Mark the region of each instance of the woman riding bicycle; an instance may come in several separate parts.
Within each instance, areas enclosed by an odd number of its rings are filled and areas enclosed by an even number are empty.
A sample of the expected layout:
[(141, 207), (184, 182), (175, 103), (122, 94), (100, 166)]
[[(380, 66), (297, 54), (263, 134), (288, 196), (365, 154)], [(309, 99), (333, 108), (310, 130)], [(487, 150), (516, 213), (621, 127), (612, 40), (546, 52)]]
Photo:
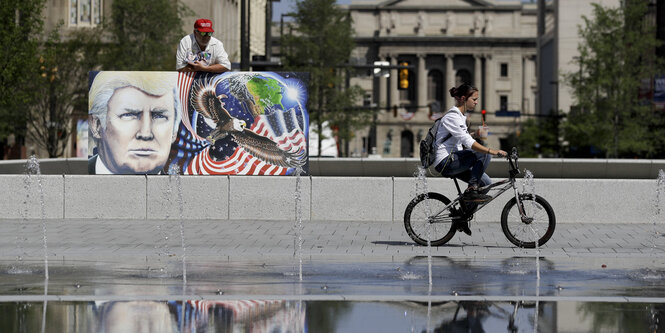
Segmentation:
[(468, 132), (467, 113), (473, 111), (478, 102), (479, 92), (477, 88), (465, 83), (457, 87), (453, 87), (449, 91), (456, 102), (444, 115), (440, 122), (435, 141), (436, 152), (434, 162), (430, 168), (444, 176), (458, 178), (468, 183), (468, 187), (463, 194), (464, 201), (471, 202), (483, 202), (488, 200), (492, 197), (478, 191), (478, 188), (491, 184), (491, 179), (485, 172), (493, 154), (502, 157), (508, 156), (504, 150), (495, 150), (484, 146), (477, 142)]

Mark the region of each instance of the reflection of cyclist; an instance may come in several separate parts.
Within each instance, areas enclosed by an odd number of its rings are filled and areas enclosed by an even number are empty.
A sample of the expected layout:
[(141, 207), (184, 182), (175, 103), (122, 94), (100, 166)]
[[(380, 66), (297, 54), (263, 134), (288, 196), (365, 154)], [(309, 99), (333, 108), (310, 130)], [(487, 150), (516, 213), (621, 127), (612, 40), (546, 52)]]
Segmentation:
[[(507, 156), (505, 151), (491, 149), (480, 144), (469, 134), (466, 113), (473, 111), (478, 102), (479, 95), (478, 89), (468, 84), (463, 84), (458, 87), (451, 88), (450, 93), (456, 102), (444, 115), (440, 122), (435, 141), (436, 153), (434, 162), (432, 166), (437, 172), (446, 177), (455, 177), (467, 182), (469, 186), (464, 193), (463, 199), (468, 202), (483, 202), (488, 200), (492, 197), (478, 191), (479, 187), (491, 184), (491, 180), (485, 172), (491, 159), (490, 155)], [(462, 228), (465, 233), (472, 234), (465, 224)], [(470, 210), (475, 209), (476, 204), (472, 204)]]
[[(489, 314), (488, 307), (481, 302), (472, 302), (462, 301), (458, 303), (458, 307), (454, 317), (450, 322), (442, 323), (440, 327), (434, 329), (434, 332), (454, 332), (452, 333), (461, 332), (484, 333), (485, 331), (482, 324), (483, 319)], [(461, 306), (467, 314), (465, 318), (458, 319), (457, 314)]]

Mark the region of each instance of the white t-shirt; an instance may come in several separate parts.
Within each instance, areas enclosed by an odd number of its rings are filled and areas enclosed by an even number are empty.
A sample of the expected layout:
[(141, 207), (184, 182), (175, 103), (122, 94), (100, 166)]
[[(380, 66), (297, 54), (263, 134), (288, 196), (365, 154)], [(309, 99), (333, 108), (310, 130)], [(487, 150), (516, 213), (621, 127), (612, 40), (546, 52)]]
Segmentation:
[[(462, 150), (466, 147), (470, 148), (475, 141), (468, 132), (467, 123), (467, 117), (456, 107), (454, 106), (450, 108), (450, 112), (446, 113), (439, 123), (435, 144), (437, 148), (435, 160), (433, 165), (437, 165), (452, 152)], [(451, 137), (444, 141), (448, 134), (452, 134)]]
[(95, 174), (99, 175), (102, 174), (113, 174), (106, 166), (103, 162), (101, 157), (98, 155), (96, 159), (95, 166)]
[(180, 69), (186, 66), (189, 62), (197, 60), (203, 60), (209, 65), (216, 64), (220, 64), (230, 70), (231, 68), (231, 64), (221, 41), (213, 37), (212, 36), (205, 50), (201, 50), (195, 38), (194, 33), (193, 33), (182, 38), (179, 44), (176, 56), (176, 70)]

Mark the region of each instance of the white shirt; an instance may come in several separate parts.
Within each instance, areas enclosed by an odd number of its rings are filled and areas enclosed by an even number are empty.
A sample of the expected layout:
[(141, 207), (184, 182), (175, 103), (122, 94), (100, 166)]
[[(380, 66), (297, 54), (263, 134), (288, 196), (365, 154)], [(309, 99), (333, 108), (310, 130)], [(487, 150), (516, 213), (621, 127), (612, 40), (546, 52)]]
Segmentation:
[(101, 157), (98, 155), (96, 159), (95, 166), (95, 174), (99, 175), (104, 174), (113, 174), (106, 166), (103, 162)]
[(230, 70), (231, 70), (231, 64), (221, 41), (213, 37), (212, 36), (205, 50), (201, 50), (195, 38), (194, 33), (193, 33), (182, 38), (179, 44), (176, 56), (176, 70), (180, 69), (184, 67), (191, 61), (190, 57), (198, 55), (202, 51), (204, 51), (210, 55), (209, 59), (206, 59), (207, 65), (220, 64)]
[[(457, 107), (453, 106), (448, 111), (453, 111), (445, 114), (439, 123), (439, 126), (435, 140), (436, 150), (436, 157), (433, 165), (437, 165), (452, 152), (462, 150), (466, 147), (470, 148), (475, 141), (468, 132), (467, 123), (467, 118)], [(444, 142), (444, 140), (449, 134), (453, 135)]]

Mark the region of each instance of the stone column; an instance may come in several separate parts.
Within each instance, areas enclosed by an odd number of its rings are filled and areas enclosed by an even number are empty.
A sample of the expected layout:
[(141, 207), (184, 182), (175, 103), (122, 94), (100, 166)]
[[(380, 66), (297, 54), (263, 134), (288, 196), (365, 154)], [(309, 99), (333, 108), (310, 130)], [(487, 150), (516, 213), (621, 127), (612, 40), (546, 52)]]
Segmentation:
[(522, 69), (521, 72), (522, 75), (521, 80), (521, 89), (520, 93), (521, 97), (520, 104), (520, 110), (522, 114), (526, 114), (529, 109), (527, 104), (528, 92), (527, 94), (528, 86), (528, 82), (527, 78), (528, 72), (528, 55), (522, 55), (521, 62)]
[(483, 91), (482, 86), (482, 59), (481, 55), (477, 54), (474, 54), (474, 84), (472, 84), (482, 92)]
[(528, 104), (529, 105), (525, 106), (528, 110), (530, 114), (535, 114), (535, 99), (536, 99), (534, 90), (536, 83), (536, 67), (535, 69), (536, 62), (535, 55), (531, 54), (525, 57), (525, 80), (524, 97), (528, 99)]
[(418, 80), (417, 91), (417, 104), (419, 107), (418, 111), (428, 111), (425, 107), (427, 104), (427, 81), (426, 58), (426, 54), (417, 54), (418, 61), (417, 80)]
[[(400, 101), (399, 97), (398, 82), (398, 69), (391, 69), (390, 71), (389, 86), (390, 91), (389, 104), (390, 108), (391, 106), (390, 112), (392, 112), (392, 105), (398, 105)], [(398, 66), (397, 60), (397, 56), (398, 55), (394, 54), (389, 55), (390, 59), (390, 66)]]
[(455, 85), (455, 75), (453, 67), (454, 54), (447, 54), (445, 55), (446, 59), (446, 67), (445, 80), (446, 86), (444, 87), (444, 91), (447, 91), (446, 92)]
[(498, 101), (494, 91), (493, 92), (494, 86), (495, 76), (494, 63), (490, 54), (485, 54), (485, 84), (484, 103), (485, 107), (488, 112), (494, 112), (498, 110), (497, 105)]

